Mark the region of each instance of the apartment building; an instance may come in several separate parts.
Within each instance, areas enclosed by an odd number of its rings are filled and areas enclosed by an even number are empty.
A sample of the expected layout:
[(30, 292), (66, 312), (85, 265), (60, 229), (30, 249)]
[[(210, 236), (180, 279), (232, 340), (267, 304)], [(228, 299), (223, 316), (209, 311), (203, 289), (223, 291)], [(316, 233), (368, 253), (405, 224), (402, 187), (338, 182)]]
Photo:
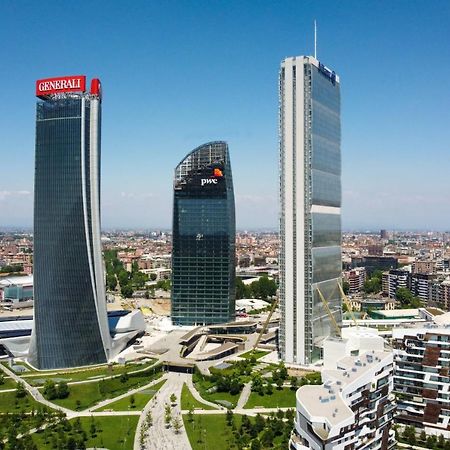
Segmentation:
[(362, 291), (364, 284), (366, 280), (366, 269), (362, 267), (358, 267), (348, 271), (345, 271), (343, 275), (345, 279), (349, 284), (349, 294), (356, 294)]
[(323, 385), (317, 386), (303, 386), (297, 392), (296, 416), (290, 442), (290, 450), (351, 450), (361, 449), (384, 450), (394, 448), (395, 444), (394, 432), (391, 427), (396, 406), (392, 392), (393, 386), (393, 354), (382, 351), (371, 351), (358, 356), (346, 356), (338, 361), (336, 369), (323, 369), (322, 374)]
[(395, 370), (394, 375), (394, 391), (397, 397), (398, 405), (398, 414), (396, 419), (399, 423), (413, 426), (417, 429), (423, 429), (427, 434), (444, 435), (445, 439), (450, 439), (450, 376), (449, 372), (450, 360), (450, 313), (435, 317), (435, 324), (431, 324), (427, 327), (393, 328), (393, 339)]

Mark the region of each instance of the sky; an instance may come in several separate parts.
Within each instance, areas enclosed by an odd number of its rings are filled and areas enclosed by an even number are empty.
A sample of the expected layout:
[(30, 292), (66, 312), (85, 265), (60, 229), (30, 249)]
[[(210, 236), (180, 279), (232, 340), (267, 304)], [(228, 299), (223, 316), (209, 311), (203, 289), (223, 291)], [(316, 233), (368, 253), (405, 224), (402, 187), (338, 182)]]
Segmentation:
[(102, 228), (171, 228), (173, 168), (195, 147), (212, 140), (225, 140), (229, 143), (235, 191), (237, 229), (278, 228), (278, 70), (283, 57), (314, 53), (313, 19), (318, 22), (318, 59), (339, 74), (341, 81), (343, 228), (347, 230), (404, 229), (450, 230), (450, 2), (433, 0), (278, 1), (273, 0), (81, 1), (72, 2), (4, 0), (0, 2), (0, 78), (3, 100), (0, 110), (0, 226), (32, 226), (35, 113), (35, 79), (57, 76), (81, 74), (102, 79), (103, 95), (102, 160)]

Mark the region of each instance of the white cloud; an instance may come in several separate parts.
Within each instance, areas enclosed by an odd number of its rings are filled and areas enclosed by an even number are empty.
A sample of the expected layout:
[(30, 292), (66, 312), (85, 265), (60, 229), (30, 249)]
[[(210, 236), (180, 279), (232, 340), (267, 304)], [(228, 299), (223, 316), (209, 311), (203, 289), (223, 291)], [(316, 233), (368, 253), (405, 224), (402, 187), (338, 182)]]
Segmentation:
[(2, 190), (4, 191), (0, 191), (0, 201), (11, 198), (20, 197), (27, 197), (32, 195), (32, 192), (26, 190), (10, 191)]

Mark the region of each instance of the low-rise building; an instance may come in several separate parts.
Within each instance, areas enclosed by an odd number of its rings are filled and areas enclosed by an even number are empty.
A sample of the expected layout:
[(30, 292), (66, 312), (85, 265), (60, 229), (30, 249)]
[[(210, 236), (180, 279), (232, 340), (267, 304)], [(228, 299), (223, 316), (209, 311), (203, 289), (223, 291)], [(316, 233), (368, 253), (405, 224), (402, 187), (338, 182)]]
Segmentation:
[(396, 298), (396, 293), (398, 288), (409, 288), (409, 279), (410, 273), (405, 270), (391, 270), (388, 272), (383, 273), (382, 284), (383, 294), (391, 298)]
[(384, 450), (393, 448), (396, 444), (394, 433), (391, 426), (396, 406), (392, 393), (393, 357), (392, 353), (381, 351), (371, 351), (358, 356), (347, 356), (338, 361), (336, 369), (323, 369), (322, 374), (323, 385), (317, 386), (303, 386), (297, 391), (296, 416), (290, 442), (290, 450), (314, 450), (375, 449)]
[(0, 302), (16, 304), (29, 301), (33, 299), (33, 278), (32, 274), (27, 276), (11, 276), (0, 278)]
[(351, 270), (343, 272), (344, 278), (349, 284), (349, 294), (356, 294), (362, 291), (364, 284), (366, 280), (366, 269), (362, 267), (358, 267)]

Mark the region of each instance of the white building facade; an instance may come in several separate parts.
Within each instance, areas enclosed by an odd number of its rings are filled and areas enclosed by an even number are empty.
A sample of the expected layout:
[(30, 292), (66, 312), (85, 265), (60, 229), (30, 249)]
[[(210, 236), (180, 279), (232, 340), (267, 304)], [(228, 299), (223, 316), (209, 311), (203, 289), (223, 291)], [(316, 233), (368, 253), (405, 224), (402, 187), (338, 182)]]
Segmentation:
[[(296, 364), (310, 364), (321, 358), (321, 346), (324, 339), (333, 334), (342, 321), (341, 302), (338, 286), (341, 274), (341, 183), (340, 126), (340, 89), (339, 77), (313, 57), (300, 56), (285, 59), (281, 65), (279, 84), (280, 92), (280, 235), (281, 239), (280, 256), (280, 297), (281, 317), (279, 341), (280, 355), (285, 362)], [(326, 306), (320, 297), (318, 289), (326, 300)]]
[(391, 427), (396, 406), (392, 392), (393, 386), (393, 354), (382, 351), (372, 351), (357, 357), (347, 356), (338, 361), (336, 369), (325, 369), (322, 373), (323, 384), (319, 386), (303, 386), (297, 392), (296, 418), (289, 446), (290, 450), (355, 450), (360, 449), (387, 450), (395, 447), (395, 434)]

